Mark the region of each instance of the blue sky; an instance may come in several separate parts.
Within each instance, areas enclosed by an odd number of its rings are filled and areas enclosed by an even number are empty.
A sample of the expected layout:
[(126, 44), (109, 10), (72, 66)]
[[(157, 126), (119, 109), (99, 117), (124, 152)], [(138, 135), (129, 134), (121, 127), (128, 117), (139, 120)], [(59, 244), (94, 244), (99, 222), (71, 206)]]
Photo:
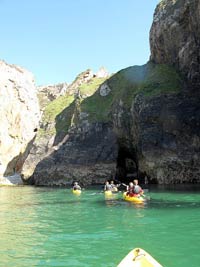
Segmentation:
[(17, 64), (27, 69), (32, 72), (38, 85), (51, 84), (62, 82), (72, 82), (79, 73), (89, 68), (96, 72), (102, 65), (111, 73), (117, 72), (121, 69), (134, 65), (141, 65), (147, 62), (150, 56), (149, 43), (149, 33), (152, 22), (154, 10), (160, 0), (29, 0), (0, 0), (0, 32), (1, 36), (0, 49), (0, 58), (11, 64)]

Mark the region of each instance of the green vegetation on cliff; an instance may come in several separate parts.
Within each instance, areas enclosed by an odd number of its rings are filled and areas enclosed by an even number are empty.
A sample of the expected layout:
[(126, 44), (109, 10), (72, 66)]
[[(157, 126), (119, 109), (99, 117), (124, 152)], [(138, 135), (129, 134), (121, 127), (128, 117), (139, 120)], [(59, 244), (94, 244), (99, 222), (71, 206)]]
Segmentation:
[[(57, 126), (58, 129), (63, 130), (67, 130), (69, 126), (69, 116), (65, 116), (65, 117), (61, 115), (64, 111), (65, 110), (71, 106), (74, 100), (74, 97), (75, 96), (66, 94), (65, 96), (61, 96), (56, 99), (48, 104), (45, 109), (43, 115), (42, 120), (42, 124), (45, 126), (39, 130), (41, 131), (39, 132), (40, 136), (44, 134), (55, 134), (57, 131), (56, 127), (55, 129), (55, 124), (57, 116), (60, 116), (60, 120)], [(67, 119), (68, 117), (68, 121)]]
[(59, 114), (67, 107), (73, 102), (74, 98), (74, 96), (70, 95), (64, 95), (66, 96), (61, 96), (56, 99), (48, 104), (46, 108), (45, 107), (44, 116), (44, 121), (54, 121), (56, 116)]
[[(69, 127), (79, 122), (79, 116), (81, 112), (88, 114), (87, 118), (91, 122), (106, 122), (111, 121), (111, 113), (115, 110), (116, 106), (120, 105), (129, 112), (135, 97), (139, 94), (141, 94), (145, 97), (152, 97), (161, 94), (167, 94), (178, 93), (181, 88), (182, 81), (179, 75), (173, 67), (166, 65), (157, 65), (150, 62), (142, 66), (134, 66), (120, 71), (108, 79), (95, 77), (79, 86), (74, 92), (74, 96), (67, 94), (58, 98), (47, 105), (44, 111), (43, 118), (43, 129), (41, 129), (40, 133), (45, 132), (51, 134), (63, 132), (63, 133), (67, 133)], [(101, 96), (99, 88), (101, 84), (106, 84), (110, 91), (106, 96)]]
[(89, 97), (82, 101), (81, 106), (81, 111), (89, 114), (89, 120), (93, 122), (97, 121), (101, 121), (104, 122), (109, 121), (110, 117), (108, 116), (110, 115), (109, 112), (111, 108), (112, 104), (114, 100), (112, 92), (107, 96), (104, 97), (100, 96), (99, 91), (96, 91), (93, 95)]
[(150, 62), (143, 66), (134, 66), (120, 71), (107, 80), (107, 84), (111, 90), (107, 96), (101, 96), (98, 89), (92, 96), (85, 99), (81, 104), (81, 110), (88, 113), (90, 121), (99, 121), (106, 122), (111, 119), (111, 112), (115, 106), (119, 104), (120, 100), (122, 102), (124, 108), (130, 109), (132, 103), (137, 94), (141, 94), (145, 97), (152, 97), (156, 95), (163, 94), (176, 93), (180, 91), (181, 87), (181, 79), (179, 75), (173, 67), (166, 65), (157, 65)]
[[(84, 83), (74, 90), (74, 95), (67, 94), (59, 97), (51, 102), (48, 103), (44, 110), (42, 121), (43, 127), (40, 129), (38, 138), (46, 134), (52, 135), (56, 133), (67, 133), (70, 126), (74, 124), (77, 120), (77, 116), (80, 111), (80, 104), (82, 100), (82, 97), (87, 97), (95, 93), (95, 92), (99, 87), (105, 80), (105, 78), (99, 78), (95, 77), (85, 83)], [(78, 90), (80, 93), (80, 100), (76, 96)]]
[(96, 91), (99, 87), (106, 79), (107, 78), (100, 78), (94, 77), (94, 78), (89, 81), (90, 82), (84, 83), (79, 87), (79, 89), (81, 96), (89, 96), (95, 93)]
[(182, 79), (181, 77), (173, 67), (168, 65), (162, 64), (154, 64), (150, 62), (146, 66), (147, 70), (146, 71), (146, 76), (144, 80), (141, 84), (138, 89), (139, 92), (143, 93), (146, 97), (150, 97), (155, 95), (164, 94), (178, 93), (181, 89), (182, 85)]

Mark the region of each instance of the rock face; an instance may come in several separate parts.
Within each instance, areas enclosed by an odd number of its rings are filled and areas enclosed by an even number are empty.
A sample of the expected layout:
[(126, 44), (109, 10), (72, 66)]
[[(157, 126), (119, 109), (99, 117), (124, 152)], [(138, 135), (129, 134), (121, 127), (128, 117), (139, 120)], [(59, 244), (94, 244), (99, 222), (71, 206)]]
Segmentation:
[(79, 74), (73, 83), (67, 87), (66, 94), (49, 103), (43, 113), (43, 117), (41, 123), (41, 128), (30, 152), (23, 166), (22, 174), (24, 182), (39, 185), (66, 185), (71, 184), (72, 180), (79, 179), (84, 185), (93, 183), (104, 182), (104, 180), (114, 174), (117, 149), (116, 138), (112, 130), (112, 126), (108, 123), (92, 122), (88, 120), (89, 113), (80, 108), (81, 103), (85, 98), (89, 98), (98, 88), (101, 83), (105, 80), (108, 74), (101, 70), (95, 75), (91, 70), (87, 70)]
[(139, 174), (139, 177), (143, 182), (146, 175), (150, 183), (175, 183), (200, 182), (200, 166), (199, 162), (200, 158), (200, 112), (199, 97), (198, 93), (191, 93), (190, 89), (186, 90), (184, 81), (179, 80), (178, 76), (174, 76), (175, 72), (169, 72), (169, 68), (163, 65), (152, 65), (150, 63), (137, 70), (133, 68), (125, 69), (122, 74), (126, 77), (134, 77), (136, 72), (138, 76), (140, 70), (142, 83), (140, 85), (140, 91), (137, 91), (136, 95), (133, 100), (131, 108), (127, 110), (127, 104), (122, 97), (118, 103), (112, 111), (112, 119), (114, 123), (114, 127), (117, 137), (118, 146), (117, 173), (118, 179), (127, 182), (129, 179), (129, 173), (132, 173), (130, 179)]
[(0, 179), (4, 176), (11, 175), (16, 172), (20, 172), (29, 143), (33, 140), (37, 130), (40, 116), (39, 106), (32, 74), (24, 69), (14, 65), (9, 65), (2, 61), (0, 61), (0, 112), (1, 115), (0, 126)]
[(40, 107), (42, 111), (48, 103), (54, 100), (58, 97), (62, 95), (66, 94), (68, 86), (67, 83), (63, 83), (54, 85), (41, 86), (37, 87), (37, 93), (40, 103)]
[(89, 184), (100, 183), (113, 176), (125, 182), (140, 174), (140, 178), (146, 174), (150, 182), (167, 183), (189, 182), (199, 181), (199, 118), (200, 114), (197, 96), (189, 96), (182, 93), (183, 82), (174, 69), (168, 66), (149, 63), (140, 67), (132, 67), (121, 71), (105, 82), (111, 92), (105, 95), (101, 93), (102, 84), (92, 96), (82, 99), (76, 95), (72, 104), (73, 110), (69, 107), (57, 116), (57, 125), (59, 119), (66, 124), (66, 117), (70, 115), (70, 120), (74, 121), (65, 132), (60, 130), (48, 136), (47, 130), (44, 137), (37, 138), (31, 151), (23, 167), (24, 181), (32, 184), (43, 185), (67, 185), (77, 179), (85, 185)]
[[(159, 99), (154, 99), (153, 102), (146, 105), (145, 109), (141, 111), (143, 115), (143, 119), (148, 118), (148, 123), (145, 124), (146, 130), (143, 126), (141, 130), (142, 136), (146, 132), (150, 121), (153, 120), (149, 131), (154, 138), (148, 138), (149, 141), (141, 140), (143, 151), (142, 155), (141, 166), (146, 166), (150, 174), (153, 170), (152, 176), (156, 177), (160, 183), (164, 183), (200, 181), (199, 177), (200, 171), (199, 157), (200, 153), (200, 133), (199, 129), (200, 119), (200, 107), (199, 103), (200, 91), (200, 26), (199, 18), (200, 12), (200, 0), (162, 0), (155, 10), (154, 18), (150, 34), (151, 56), (151, 60), (159, 64), (169, 64), (175, 67), (181, 74), (185, 82), (180, 93), (181, 94)], [(147, 115), (149, 111), (151, 115), (155, 111), (160, 115), (155, 117)], [(152, 141), (156, 143), (152, 147)], [(162, 103), (162, 106), (158, 103)]]
[(109, 77), (109, 73), (108, 72), (105, 68), (106, 67), (101, 67), (97, 72), (95, 75), (96, 77), (101, 78), (108, 78)]
[(200, 48), (200, 23), (199, 19), (200, 13), (200, 4), (199, 0), (163, 0), (157, 7), (155, 11), (153, 22), (150, 34), (151, 58), (155, 63), (161, 64), (165, 63), (168, 64), (172, 64), (183, 73), (184, 78), (189, 82), (191, 89), (200, 90)]
[[(200, 4), (198, 0), (162, 0), (156, 9), (150, 35), (151, 51), (151, 61), (140, 67), (136, 66), (125, 69), (108, 78), (104, 76), (103, 81), (89, 70), (80, 74), (70, 86), (70, 93), (53, 101), (45, 108), (40, 130), (32, 149), (23, 167), (24, 180), (29, 183), (41, 185), (69, 184), (75, 179), (79, 180), (84, 184), (102, 182), (107, 178), (115, 176), (118, 180), (127, 182), (138, 176), (141, 183), (146, 176), (150, 183), (175, 183), (200, 182), (200, 107), (199, 103), (200, 95), (200, 74), (199, 70), (200, 62), (199, 8)], [(103, 72), (99, 71), (101, 78)], [(59, 107), (64, 103), (63, 109)]]
[(173, 95), (160, 95), (152, 98), (146, 99), (142, 96), (137, 96), (132, 108), (132, 117), (133, 123), (132, 132), (134, 137), (133, 142), (134, 142), (133, 146), (136, 147), (138, 163), (140, 172), (146, 173), (149, 177), (152, 183), (155, 178), (155, 182), (166, 184), (173, 183), (200, 182), (200, 166), (199, 162), (200, 158), (200, 108), (197, 100), (195, 96), (189, 96), (181, 93)]
[[(78, 127), (71, 130), (62, 140), (61, 144), (53, 145), (48, 149), (47, 145), (36, 149), (37, 155), (46, 155), (37, 165), (31, 178), (28, 182), (37, 185), (71, 185), (74, 180), (79, 180), (84, 185), (102, 183), (115, 172), (115, 164), (117, 149), (116, 139), (110, 126), (106, 124), (97, 123), (85, 125), (84, 121), (81, 125), (80, 123)], [(27, 161), (26, 164), (30, 165), (30, 161), (33, 162), (34, 158), (29, 157), (29, 163)], [(49, 151), (47, 155), (45, 154), (45, 151)]]

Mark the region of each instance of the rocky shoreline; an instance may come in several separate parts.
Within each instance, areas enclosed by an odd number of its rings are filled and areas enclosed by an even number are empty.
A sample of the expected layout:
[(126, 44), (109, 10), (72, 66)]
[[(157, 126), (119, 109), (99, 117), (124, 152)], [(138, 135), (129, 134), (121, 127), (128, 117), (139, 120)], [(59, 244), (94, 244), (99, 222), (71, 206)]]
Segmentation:
[(15, 174), (10, 176), (4, 177), (3, 176), (0, 180), (0, 186), (20, 186), (24, 184), (21, 178), (21, 175), (19, 174)]

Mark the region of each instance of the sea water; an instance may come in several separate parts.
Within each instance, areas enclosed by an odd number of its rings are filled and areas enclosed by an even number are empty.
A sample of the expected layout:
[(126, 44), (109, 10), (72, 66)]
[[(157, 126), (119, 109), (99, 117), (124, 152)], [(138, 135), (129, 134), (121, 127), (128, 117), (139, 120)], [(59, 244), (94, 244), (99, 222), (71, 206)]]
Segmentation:
[(151, 188), (146, 193), (148, 200), (145, 204), (136, 204), (124, 201), (120, 192), (113, 197), (106, 199), (100, 189), (85, 189), (80, 196), (74, 195), (70, 189), (21, 186), (19, 187), (0, 187), (0, 267), (54, 266), (79, 267), (115, 267), (129, 251), (136, 247), (143, 248), (165, 267), (200, 267), (200, 255), (199, 251), (200, 243), (200, 191), (198, 187), (177, 187), (165, 188), (161, 187)]

